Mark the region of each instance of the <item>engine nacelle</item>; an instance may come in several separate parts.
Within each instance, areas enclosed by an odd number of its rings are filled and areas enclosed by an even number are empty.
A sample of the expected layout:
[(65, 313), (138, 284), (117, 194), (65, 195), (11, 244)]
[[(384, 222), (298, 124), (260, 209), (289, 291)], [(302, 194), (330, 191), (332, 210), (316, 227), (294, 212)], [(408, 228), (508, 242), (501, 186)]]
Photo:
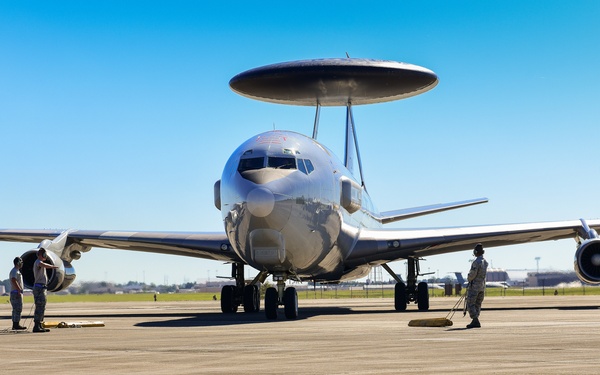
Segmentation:
[[(48, 279), (47, 286), (47, 290), (53, 292), (57, 292), (70, 286), (74, 281), (76, 277), (75, 271), (69, 262), (63, 260), (57, 255), (51, 251), (47, 251), (47, 257), (46, 262), (50, 264), (60, 267), (56, 269), (46, 269)], [(37, 249), (36, 249), (25, 252), (21, 257), (23, 261), (23, 266), (21, 270), (24, 286), (27, 288), (32, 289), (34, 284), (34, 278), (33, 267), (34, 263), (37, 259)]]
[(576, 251), (575, 256), (574, 265), (575, 271), (579, 279), (590, 284), (600, 284), (600, 238), (593, 238), (583, 242)]

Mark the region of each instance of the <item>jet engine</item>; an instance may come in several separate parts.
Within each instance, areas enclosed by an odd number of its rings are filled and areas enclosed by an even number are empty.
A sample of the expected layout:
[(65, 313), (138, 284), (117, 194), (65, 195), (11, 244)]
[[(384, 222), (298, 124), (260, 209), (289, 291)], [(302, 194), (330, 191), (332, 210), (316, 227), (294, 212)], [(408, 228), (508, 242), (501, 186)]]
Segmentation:
[[(56, 269), (46, 269), (47, 276), (48, 280), (47, 285), (47, 290), (51, 292), (57, 292), (70, 286), (74, 281), (76, 277), (75, 271), (70, 262), (64, 261), (52, 251), (47, 251), (47, 257), (46, 262), (50, 264), (60, 267)], [(34, 249), (24, 253), (21, 257), (23, 261), (23, 266), (21, 270), (24, 286), (27, 288), (32, 289), (34, 284), (34, 278), (33, 267), (34, 263), (37, 259), (37, 253), (38, 249)]]
[(600, 284), (600, 238), (593, 238), (583, 242), (578, 248), (575, 254), (574, 266), (576, 274), (580, 280), (592, 284)]

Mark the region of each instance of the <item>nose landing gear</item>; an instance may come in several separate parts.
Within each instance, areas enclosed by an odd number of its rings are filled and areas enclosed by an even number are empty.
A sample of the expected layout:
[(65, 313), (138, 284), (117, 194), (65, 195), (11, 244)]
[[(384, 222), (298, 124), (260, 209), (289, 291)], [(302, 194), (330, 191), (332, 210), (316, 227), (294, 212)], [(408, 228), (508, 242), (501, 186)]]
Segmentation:
[[(224, 313), (235, 313), (241, 304), (247, 313), (256, 312), (260, 311), (260, 290), (257, 284), (264, 282), (268, 275), (266, 271), (259, 273), (253, 281), (246, 285), (244, 277), (244, 263), (234, 263), (232, 266), (232, 278), (236, 280), (236, 285), (224, 285), (221, 291), (221, 311)], [(266, 290), (265, 299), (265, 311), (267, 319), (273, 320), (278, 318), (278, 306), (284, 305), (284, 314), (287, 319), (296, 319), (298, 316), (298, 294), (294, 287), (285, 287), (285, 282), (289, 276), (285, 273), (273, 274), (273, 278), (277, 283), (277, 287), (271, 287)]]
[(285, 317), (288, 319), (296, 319), (298, 316), (298, 297), (296, 289), (292, 287), (285, 288), (286, 274), (274, 274), (273, 278), (277, 283), (277, 288), (271, 287), (266, 290), (265, 299), (265, 311), (267, 319), (273, 320), (277, 318), (279, 305), (283, 305)]

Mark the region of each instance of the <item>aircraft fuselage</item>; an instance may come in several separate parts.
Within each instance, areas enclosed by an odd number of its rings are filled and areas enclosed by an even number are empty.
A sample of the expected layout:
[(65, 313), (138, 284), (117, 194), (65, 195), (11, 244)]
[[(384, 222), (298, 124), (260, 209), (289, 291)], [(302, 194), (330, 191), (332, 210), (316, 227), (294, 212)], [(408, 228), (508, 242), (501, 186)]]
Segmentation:
[[(349, 271), (344, 267), (344, 260), (352, 249), (352, 237), (357, 234), (358, 228), (378, 226), (378, 222), (368, 215), (373, 209), (370, 198), (343, 164), (326, 148), (313, 139), (298, 133), (287, 131), (271, 131), (253, 137), (242, 144), (231, 156), (224, 169), (220, 186), (222, 215), (228, 237), (237, 254), (254, 268), (272, 273), (285, 272), (303, 279), (338, 280)], [(342, 205), (342, 180), (351, 187), (356, 211), (351, 215)], [(370, 267), (365, 267), (360, 273), (365, 274)]]

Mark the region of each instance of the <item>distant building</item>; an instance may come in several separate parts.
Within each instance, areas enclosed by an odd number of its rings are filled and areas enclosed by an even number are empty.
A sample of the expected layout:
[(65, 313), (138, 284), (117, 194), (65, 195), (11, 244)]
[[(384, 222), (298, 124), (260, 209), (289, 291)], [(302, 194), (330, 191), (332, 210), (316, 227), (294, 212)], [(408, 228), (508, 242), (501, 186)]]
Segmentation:
[(546, 272), (529, 272), (527, 275), (527, 282), (530, 287), (552, 287), (562, 283), (569, 283), (576, 282), (580, 281), (576, 275), (576, 273), (572, 271), (548, 271)]
[(497, 268), (488, 268), (487, 272), (486, 281), (489, 282), (509, 282), (510, 278), (506, 270)]

